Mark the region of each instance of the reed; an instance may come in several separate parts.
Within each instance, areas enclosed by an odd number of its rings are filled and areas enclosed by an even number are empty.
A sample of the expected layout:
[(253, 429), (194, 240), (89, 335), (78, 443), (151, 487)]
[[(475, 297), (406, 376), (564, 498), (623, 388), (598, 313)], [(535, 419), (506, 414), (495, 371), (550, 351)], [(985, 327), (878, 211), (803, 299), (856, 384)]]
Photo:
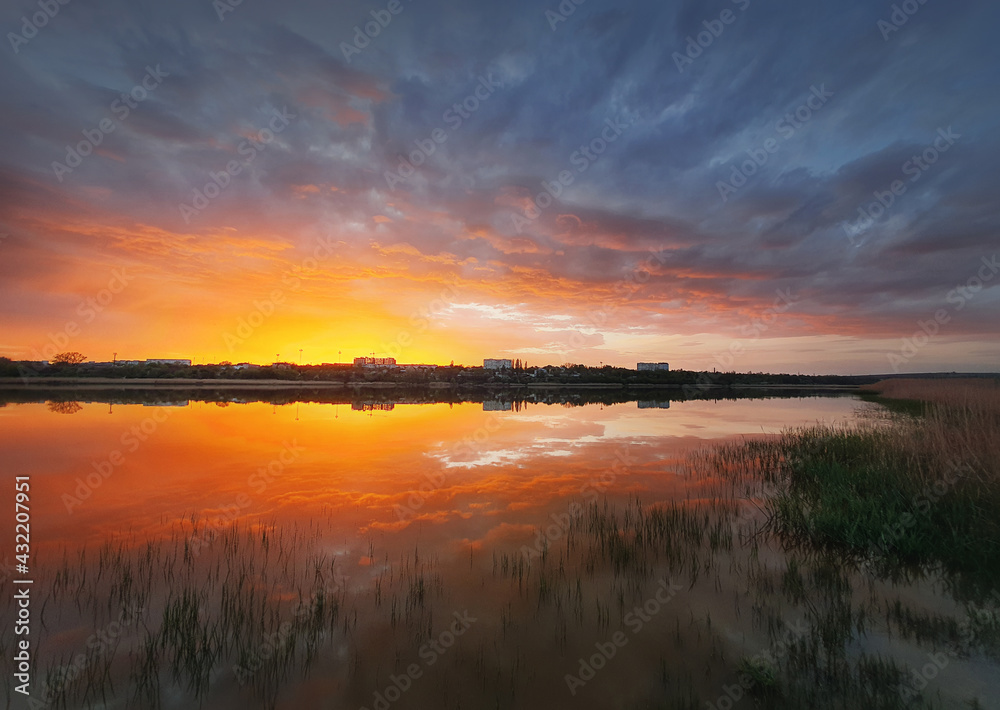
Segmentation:
[(984, 593), (1000, 584), (1000, 520), (994, 512), (1000, 508), (1000, 470), (995, 451), (1000, 438), (1000, 389), (988, 382), (892, 381), (875, 389), (884, 396), (920, 397), (924, 403), (921, 416), (894, 415), (887, 421), (864, 421), (848, 426), (819, 426), (786, 432), (780, 437), (729, 445), (713, 453), (712, 464), (736, 486), (748, 490), (761, 482), (777, 487), (765, 502), (769, 528), (788, 544), (833, 549), (868, 559), (885, 568), (941, 566), (967, 594)]

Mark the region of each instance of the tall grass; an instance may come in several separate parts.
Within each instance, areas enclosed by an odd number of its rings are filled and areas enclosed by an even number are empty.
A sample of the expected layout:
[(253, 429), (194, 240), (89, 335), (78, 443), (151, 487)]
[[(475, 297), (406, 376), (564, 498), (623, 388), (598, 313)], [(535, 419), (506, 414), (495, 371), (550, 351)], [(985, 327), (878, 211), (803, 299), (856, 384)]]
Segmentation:
[(337, 573), (334, 559), (324, 552), (309, 552), (315, 542), (293, 529), (292, 534), (266, 526), (235, 525), (222, 532), (213, 548), (199, 556), (193, 554), (188, 540), (200, 533), (196, 523), (194, 528), (180, 527), (166, 540), (141, 543), (127, 536), (106, 541), (97, 551), (96, 559), (81, 548), (75, 561), (65, 554), (40, 602), (41, 627), (66, 624), (105, 630), (126, 609), (131, 616), (111, 645), (97, 644), (93, 637), (86, 645), (87, 659), (67, 678), (65, 671), (76, 652), (48, 654), (50, 665), (38, 676), (37, 692), (54, 708), (88, 705), (115, 697), (128, 698), (132, 706), (154, 708), (167, 696), (180, 690), (195, 700), (204, 700), (213, 682), (226, 674), (266, 706), (271, 705), (276, 691), (287, 679), (309, 664), (318, 646), (336, 633), (346, 633), (352, 624), (343, 614), (346, 601), (345, 585), (335, 582)]
[(821, 426), (786, 432), (779, 438), (731, 445), (715, 452), (716, 464), (733, 480), (761, 479), (776, 486), (776, 493), (765, 500), (769, 527), (788, 543), (840, 550), (870, 558), (882, 565), (940, 565), (966, 592), (987, 591), (1000, 583), (1000, 465), (996, 459), (1000, 446), (1000, 390), (993, 381), (950, 381), (895, 380), (872, 387), (881, 395), (925, 402), (921, 417), (894, 416), (887, 422), (863, 422), (841, 427)]
[(910, 436), (904, 443), (912, 448), (922, 459), (941, 467), (955, 460), (971, 464), (988, 488), (996, 488), (1000, 479), (1000, 382), (992, 379), (928, 380), (902, 380), (886, 380), (866, 388), (887, 400), (917, 400), (925, 403), (924, 415), (919, 426), (909, 430)]

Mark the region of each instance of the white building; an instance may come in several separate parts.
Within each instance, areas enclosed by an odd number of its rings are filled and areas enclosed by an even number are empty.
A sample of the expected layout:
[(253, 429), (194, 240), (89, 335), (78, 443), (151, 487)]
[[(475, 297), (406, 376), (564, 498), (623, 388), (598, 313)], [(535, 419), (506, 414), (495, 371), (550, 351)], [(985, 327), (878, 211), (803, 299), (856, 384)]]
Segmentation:
[(495, 400), (485, 400), (483, 403), (483, 411), (493, 412), (500, 411), (512, 411), (512, 402), (507, 402)]
[(637, 364), (637, 371), (669, 371), (669, 364), (665, 362), (655, 363), (645, 363), (641, 362)]
[(669, 400), (660, 401), (652, 400), (637, 400), (637, 409), (670, 409), (670, 404)]
[(358, 367), (396, 367), (396, 362), (395, 358), (389, 357), (385, 358), (365, 357), (356, 357), (354, 360), (354, 365)]
[(512, 369), (513, 365), (512, 359), (484, 359), (483, 368), (489, 370)]
[(192, 362), (190, 359), (147, 359), (145, 364), (155, 364), (176, 365), (191, 366)]

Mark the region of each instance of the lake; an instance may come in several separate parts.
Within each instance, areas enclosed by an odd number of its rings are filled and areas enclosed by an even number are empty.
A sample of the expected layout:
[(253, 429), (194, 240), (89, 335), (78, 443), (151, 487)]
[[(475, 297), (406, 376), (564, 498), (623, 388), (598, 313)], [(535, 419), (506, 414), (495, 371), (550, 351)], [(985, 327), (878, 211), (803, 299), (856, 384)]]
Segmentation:
[[(341, 403), (172, 400), (160, 392), (143, 403), (113, 398), (11, 403), (0, 409), (4, 471), (11, 477), (31, 477), (33, 696), (56, 707), (342, 708), (751, 707), (778, 677), (794, 677), (798, 663), (825, 668), (848, 704), (866, 697), (865, 685), (892, 684), (902, 703), (915, 685), (927, 706), (956, 707), (975, 694), (1000, 697), (996, 663), (985, 658), (927, 647), (925, 636), (964, 611), (933, 574), (896, 579), (785, 547), (762, 527), (756, 499), (766, 492), (732, 485), (709, 453), (718, 445), (810, 424), (878, 421), (877, 407), (851, 395), (576, 403), (494, 399), (483, 402), (400, 403), (385, 395)], [(917, 676), (893, 679), (882, 658), (917, 669)], [(13, 541), (5, 548), (4, 597), (10, 599)], [(7, 625), (2, 638), (8, 665), (15, 638)]]

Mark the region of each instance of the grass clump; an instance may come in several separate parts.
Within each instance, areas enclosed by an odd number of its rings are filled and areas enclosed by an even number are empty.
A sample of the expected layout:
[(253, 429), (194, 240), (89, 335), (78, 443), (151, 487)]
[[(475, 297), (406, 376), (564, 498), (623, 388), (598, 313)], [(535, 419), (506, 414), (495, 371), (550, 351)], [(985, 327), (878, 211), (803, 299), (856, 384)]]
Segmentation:
[(752, 693), (759, 695), (771, 695), (777, 693), (779, 689), (779, 684), (777, 671), (773, 664), (766, 660), (754, 657), (743, 657), (738, 666), (738, 671), (741, 675), (746, 677), (746, 682)]
[[(992, 380), (969, 382), (894, 381), (880, 392), (926, 403), (921, 417), (893, 416), (886, 422), (836, 427), (822, 426), (793, 431), (741, 451), (755, 465), (729, 466), (729, 470), (758, 476), (774, 486), (765, 503), (769, 526), (787, 542), (861, 555), (890, 566), (937, 565), (986, 590), (1000, 582), (1000, 478), (996, 453), (1000, 442), (1000, 390)], [(730, 462), (741, 450), (739, 444), (725, 455)], [(764, 455), (761, 446), (772, 449)]]

